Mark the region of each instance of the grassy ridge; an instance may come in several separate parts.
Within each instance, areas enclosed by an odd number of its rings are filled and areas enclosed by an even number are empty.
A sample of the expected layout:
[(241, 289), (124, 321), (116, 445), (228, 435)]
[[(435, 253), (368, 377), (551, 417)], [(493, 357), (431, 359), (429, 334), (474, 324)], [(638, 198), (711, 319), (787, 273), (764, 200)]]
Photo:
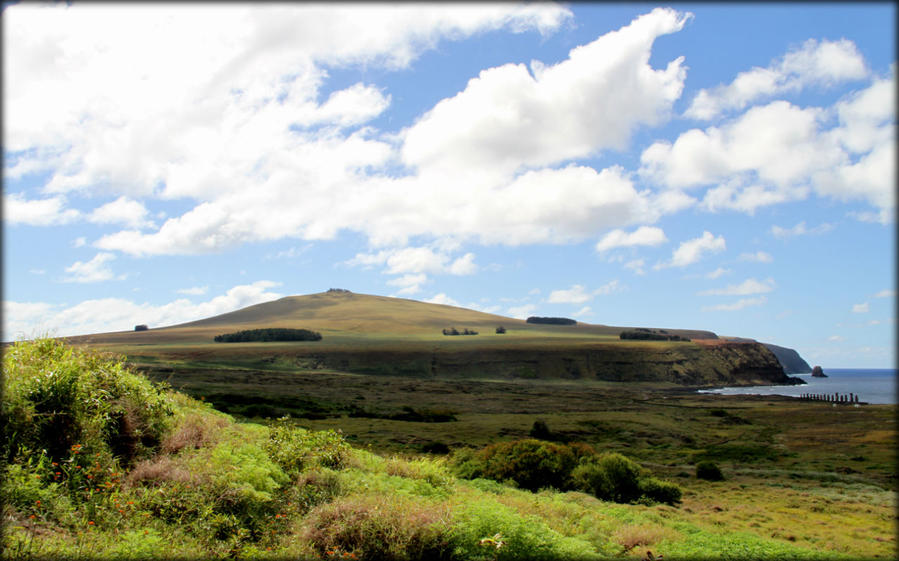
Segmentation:
[[(454, 457), (399, 454), (351, 445), (358, 425), (418, 433), (427, 428), (457, 435), (473, 413), (459, 413), (459, 422), (423, 423), (341, 417), (318, 421), (242, 423), (182, 394), (150, 385), (116, 361), (46, 342), (15, 345), (4, 357), (3, 427), (42, 426), (63, 415), (66, 447), (42, 453), (45, 433), (12, 431), (4, 480), (4, 558), (98, 557), (384, 559), (568, 559), (643, 558), (649, 550), (668, 559), (823, 559), (891, 558), (894, 554), (895, 459), (894, 407), (829, 408), (764, 399), (711, 401), (705, 396), (657, 393), (648, 386), (628, 399), (600, 383), (593, 390), (609, 392), (592, 410), (542, 410), (549, 437), (592, 441), (599, 451), (621, 450), (653, 474), (676, 481), (685, 490), (680, 505), (616, 504), (579, 491), (526, 491), (484, 479), (459, 479)], [(546, 405), (572, 401), (578, 387), (547, 382), (540, 397), (537, 387), (502, 382), (482, 398), (510, 394), (479, 426), (499, 429), (481, 438), (514, 441)], [(698, 481), (691, 472), (690, 461), (714, 453), (727, 479), (719, 482)], [(122, 433), (152, 437), (128, 454), (115, 453), (114, 444)], [(128, 405), (149, 399), (160, 406), (126, 424), (115, 420), (139, 414)], [(418, 393), (436, 395), (441, 388), (413, 379)], [(40, 410), (50, 397), (71, 406)], [(532, 407), (531, 413), (508, 413), (506, 407)], [(112, 402), (99, 399), (105, 392), (119, 392)], [(469, 389), (485, 389), (478, 380)]]
[[(135, 362), (162, 362), (202, 368), (247, 368), (269, 370), (274, 363), (292, 369), (325, 369), (368, 374), (434, 378), (569, 378), (634, 382), (650, 380), (699, 385), (786, 383), (787, 379), (773, 354), (759, 343), (721, 341), (711, 332), (669, 329), (665, 333), (685, 341), (622, 341), (618, 335), (627, 328), (588, 324), (566, 325), (535, 324), (466, 309), (393, 298), (345, 293), (328, 293), (284, 298), (215, 317), (166, 328), (68, 338), (70, 342), (125, 353)], [(228, 350), (210, 345), (223, 332), (266, 330), (274, 327), (311, 330), (322, 335), (321, 341), (310, 342), (233, 344)], [(472, 330), (480, 334), (461, 338), (442, 335), (447, 329)], [(506, 333), (495, 333), (501, 325)]]

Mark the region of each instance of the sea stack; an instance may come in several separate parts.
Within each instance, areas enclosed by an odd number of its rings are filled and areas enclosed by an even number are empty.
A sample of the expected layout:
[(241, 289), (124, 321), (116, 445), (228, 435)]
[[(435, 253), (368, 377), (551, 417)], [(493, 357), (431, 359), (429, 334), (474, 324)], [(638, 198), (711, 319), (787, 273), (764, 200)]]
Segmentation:
[(817, 377), (824, 378), (828, 376), (823, 372), (823, 370), (820, 366), (816, 365), (813, 369), (811, 374), (813, 377)]

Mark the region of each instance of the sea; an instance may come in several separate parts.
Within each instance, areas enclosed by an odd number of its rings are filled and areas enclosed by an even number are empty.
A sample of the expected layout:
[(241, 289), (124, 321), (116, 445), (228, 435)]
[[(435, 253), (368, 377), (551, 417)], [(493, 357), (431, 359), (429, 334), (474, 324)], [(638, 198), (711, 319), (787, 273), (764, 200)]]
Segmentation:
[(728, 387), (703, 390), (699, 390), (700, 393), (708, 393), (734, 395), (741, 394), (768, 395), (783, 395), (797, 398), (804, 394), (835, 394), (847, 395), (851, 392), (858, 395), (858, 401), (873, 404), (897, 404), (897, 369), (833, 369), (823, 369), (828, 378), (817, 378), (807, 374), (790, 374), (806, 381), (805, 385), (785, 386), (776, 385), (768, 386)]

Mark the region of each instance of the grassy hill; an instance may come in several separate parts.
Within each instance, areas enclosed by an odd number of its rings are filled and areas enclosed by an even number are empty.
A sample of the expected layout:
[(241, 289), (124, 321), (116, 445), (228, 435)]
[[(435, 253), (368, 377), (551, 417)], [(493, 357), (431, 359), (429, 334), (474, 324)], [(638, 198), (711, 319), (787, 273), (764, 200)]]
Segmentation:
[[(407, 299), (342, 292), (326, 292), (309, 295), (293, 296), (251, 306), (232, 312), (182, 324), (135, 332), (130, 331), (90, 335), (70, 338), (72, 343), (109, 344), (199, 344), (212, 341), (213, 336), (224, 332), (272, 327), (303, 328), (321, 332), (327, 341), (335, 345), (348, 341), (361, 342), (360, 336), (382, 342), (390, 339), (401, 342), (444, 341), (442, 329), (450, 327), (473, 328), (479, 332), (480, 341), (493, 335), (496, 327), (503, 326), (508, 330), (502, 340), (545, 338), (587, 339), (601, 337), (615, 339), (624, 330), (630, 328), (579, 323), (573, 326), (558, 326), (528, 323), (522, 320), (446, 305), (426, 303)], [(690, 338), (715, 339), (717, 335), (708, 331), (671, 328), (670, 333)]]
[[(603, 380), (621, 382), (658, 381), (697, 386), (740, 384), (745, 385), (789, 382), (772, 352), (752, 340), (726, 341), (707, 331), (691, 329), (656, 329), (691, 341), (620, 341), (619, 333), (635, 328), (591, 324), (563, 325), (533, 324), (520, 320), (462, 308), (396, 298), (331, 291), (324, 293), (283, 298), (214, 317), (168, 327), (67, 338), (71, 344), (94, 346), (128, 355), (133, 363), (143, 366), (267, 370), (326, 370), (377, 375), (394, 375), (424, 378), (547, 379)], [(323, 335), (321, 342), (213, 343), (217, 335), (244, 330), (267, 328), (309, 329)], [(479, 332), (474, 336), (445, 336), (442, 330), (455, 327)], [(505, 327), (505, 334), (495, 333), (498, 326)]]

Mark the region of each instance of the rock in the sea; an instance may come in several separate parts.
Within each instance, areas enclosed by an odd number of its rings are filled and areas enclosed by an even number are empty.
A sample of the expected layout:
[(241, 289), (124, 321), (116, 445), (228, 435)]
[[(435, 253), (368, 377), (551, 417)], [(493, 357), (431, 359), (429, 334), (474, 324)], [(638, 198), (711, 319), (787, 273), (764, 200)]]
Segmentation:
[(819, 377), (823, 378), (828, 376), (823, 372), (823, 370), (820, 366), (816, 365), (812, 370), (812, 376), (815, 377)]

